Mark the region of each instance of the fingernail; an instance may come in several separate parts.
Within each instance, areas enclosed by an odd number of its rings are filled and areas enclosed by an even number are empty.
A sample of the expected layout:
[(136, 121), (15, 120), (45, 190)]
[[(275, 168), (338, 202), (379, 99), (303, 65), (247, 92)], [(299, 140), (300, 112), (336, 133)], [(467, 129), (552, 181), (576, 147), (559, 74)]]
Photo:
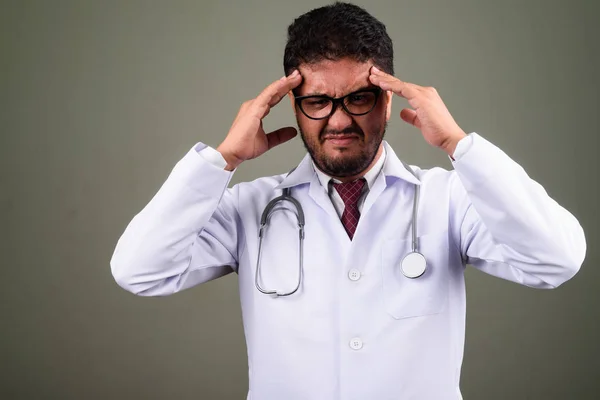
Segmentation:
[(299, 74), (299, 72), (297, 69), (293, 71), (293, 73), (289, 76), (294, 77)]
[(377, 67), (373, 65), (372, 68), (373, 71), (377, 72), (381, 72)]

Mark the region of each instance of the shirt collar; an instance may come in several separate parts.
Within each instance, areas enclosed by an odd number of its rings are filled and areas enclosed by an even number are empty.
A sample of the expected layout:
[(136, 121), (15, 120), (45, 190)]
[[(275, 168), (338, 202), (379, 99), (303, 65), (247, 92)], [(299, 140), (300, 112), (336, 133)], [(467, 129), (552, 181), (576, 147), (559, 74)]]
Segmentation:
[[(364, 176), (370, 189), (381, 170), (386, 177), (394, 177), (415, 184), (420, 185), (420, 181), (409, 166), (398, 158), (389, 144), (384, 139), (383, 144), (385, 149), (380, 158), (373, 167)], [(313, 162), (310, 154), (306, 154), (298, 166), (289, 173), (275, 189), (279, 189), (296, 186), (301, 184), (310, 183), (312, 177), (316, 174), (321, 184), (327, 189), (328, 183), (331, 178), (318, 169)]]

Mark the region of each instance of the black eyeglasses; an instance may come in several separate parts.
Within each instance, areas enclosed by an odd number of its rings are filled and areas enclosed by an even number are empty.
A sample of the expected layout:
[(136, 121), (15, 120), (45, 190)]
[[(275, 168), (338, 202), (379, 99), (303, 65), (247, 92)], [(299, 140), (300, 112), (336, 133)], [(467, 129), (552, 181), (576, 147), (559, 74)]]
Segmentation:
[(295, 99), (296, 103), (302, 112), (310, 119), (319, 120), (332, 116), (340, 103), (347, 113), (355, 116), (359, 116), (367, 114), (375, 108), (377, 101), (382, 90), (380, 87), (360, 90), (339, 98), (332, 98), (326, 95), (296, 96)]

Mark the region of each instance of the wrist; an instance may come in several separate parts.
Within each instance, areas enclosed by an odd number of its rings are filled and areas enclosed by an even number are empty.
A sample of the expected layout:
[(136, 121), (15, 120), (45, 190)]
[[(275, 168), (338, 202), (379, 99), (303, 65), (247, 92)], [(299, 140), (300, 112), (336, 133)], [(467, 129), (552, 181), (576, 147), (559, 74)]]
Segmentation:
[(240, 159), (227, 150), (227, 148), (222, 145), (221, 145), (215, 150), (219, 151), (225, 160), (227, 164), (224, 169), (228, 171), (232, 171), (238, 167), (242, 162), (243, 160)]
[(442, 143), (440, 147), (452, 158), (453, 158), (454, 153), (459, 142), (468, 135), (462, 130), (458, 132), (451, 135), (445, 140)]

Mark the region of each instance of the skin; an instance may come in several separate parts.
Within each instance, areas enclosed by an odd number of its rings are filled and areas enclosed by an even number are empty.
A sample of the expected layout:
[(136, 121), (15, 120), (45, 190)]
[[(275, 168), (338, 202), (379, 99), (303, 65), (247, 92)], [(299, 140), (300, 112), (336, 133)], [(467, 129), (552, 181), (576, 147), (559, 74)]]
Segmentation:
[[(351, 181), (364, 175), (376, 162), (382, 151), (381, 144), (386, 124), (390, 117), (393, 93), (407, 100), (411, 107), (400, 110), (402, 120), (418, 128), (428, 143), (445, 151), (451, 158), (458, 142), (467, 135), (453, 119), (435, 88), (421, 86), (403, 81), (379, 70), (370, 62), (361, 63), (347, 58), (334, 61), (327, 60), (317, 63), (299, 66), (299, 70), (270, 84), (257, 98), (244, 102), (227, 136), (217, 149), (227, 162), (226, 170), (232, 171), (244, 161), (258, 157), (267, 151), (295, 137), (298, 133), (294, 127), (284, 127), (267, 134), (262, 127), (262, 119), (268, 115), (272, 107), (279, 103), (286, 94), (290, 97), (303, 140), (316, 165), (326, 173), (342, 181)], [(340, 107), (326, 120), (311, 120), (297, 108), (291, 90), (296, 89), (297, 95), (322, 94), (339, 98), (360, 88), (379, 86), (383, 91), (374, 110), (363, 116), (351, 116)]]
[[(339, 106), (329, 118), (321, 120), (310, 119), (296, 106), (294, 97), (290, 91), (289, 95), (305, 147), (312, 157), (317, 167), (327, 174), (343, 181), (352, 181), (364, 175), (377, 161), (383, 150), (381, 144), (387, 122), (391, 114), (391, 92), (382, 92), (374, 109), (366, 115), (354, 116), (348, 113)], [(334, 98), (341, 97), (361, 89), (377, 87), (369, 80), (371, 63), (361, 63), (348, 59), (343, 59), (337, 61), (325, 60), (318, 63), (300, 66), (299, 70), (304, 79), (296, 91), (298, 95), (324, 94)]]

